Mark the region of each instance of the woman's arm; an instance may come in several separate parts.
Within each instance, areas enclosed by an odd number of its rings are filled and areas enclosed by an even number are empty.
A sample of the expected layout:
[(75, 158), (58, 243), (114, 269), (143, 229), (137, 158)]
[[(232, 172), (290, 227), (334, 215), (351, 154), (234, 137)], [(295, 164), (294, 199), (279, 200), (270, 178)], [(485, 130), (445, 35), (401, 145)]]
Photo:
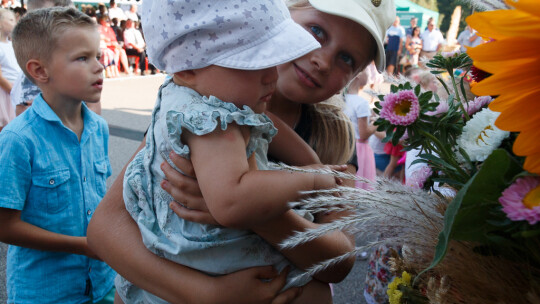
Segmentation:
[(277, 116), (270, 112), (265, 112), (270, 117), (278, 131), (277, 135), (273, 138), (269, 148), (268, 154), (275, 159), (277, 159), (287, 164), (293, 164), (297, 166), (305, 166), (315, 164), (320, 164), (321, 162), (318, 156), (315, 152), (293, 129)]
[[(124, 207), (122, 192), (122, 186), (125, 167), (96, 210), (88, 227), (88, 244), (95, 253), (112, 267), (121, 275), (136, 285), (172, 303), (288, 303), (299, 295), (301, 289), (293, 288), (278, 294), (285, 283), (285, 272), (278, 276), (271, 267), (260, 267), (248, 269), (220, 277), (211, 277), (192, 269), (159, 257), (150, 252), (144, 245), (138, 227)], [(259, 278), (270, 278), (270, 282), (263, 281)], [(144, 147), (142, 143), (138, 150)]]

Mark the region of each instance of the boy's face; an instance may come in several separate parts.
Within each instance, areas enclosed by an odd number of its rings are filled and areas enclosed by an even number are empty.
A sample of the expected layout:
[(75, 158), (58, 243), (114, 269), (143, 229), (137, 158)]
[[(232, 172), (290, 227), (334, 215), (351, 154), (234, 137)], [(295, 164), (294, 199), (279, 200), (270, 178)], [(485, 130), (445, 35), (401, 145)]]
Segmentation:
[(279, 79), (277, 84), (279, 93), (293, 102), (308, 103), (316, 103), (327, 99), (336, 94), (359, 72), (370, 62), (369, 58), (376, 46), (369, 32), (363, 27), (352, 20), (324, 13), (313, 8), (305, 9), (291, 10), (291, 15), (294, 21), (303, 27), (320, 42), (322, 47), (292, 61), (278, 66)]
[(275, 90), (277, 78), (277, 71), (275, 67), (259, 70), (243, 70), (231, 69), (213, 65), (201, 69), (193, 70), (195, 74), (195, 82), (192, 88), (200, 94), (204, 96), (214, 96), (224, 101), (233, 103), (241, 108), (242, 105), (248, 105), (251, 109), (257, 113), (263, 113)]
[(99, 47), (100, 37), (99, 33), (95, 27), (85, 26), (72, 29), (68, 29), (63, 32), (57, 40), (55, 49), (50, 61), (44, 65), (48, 73), (49, 79), (47, 86), (48, 91), (52, 93), (53, 98), (60, 100), (72, 100), (90, 102), (97, 102), (100, 100), (103, 81), (102, 73), (104, 68), (100, 61), (101, 52)]

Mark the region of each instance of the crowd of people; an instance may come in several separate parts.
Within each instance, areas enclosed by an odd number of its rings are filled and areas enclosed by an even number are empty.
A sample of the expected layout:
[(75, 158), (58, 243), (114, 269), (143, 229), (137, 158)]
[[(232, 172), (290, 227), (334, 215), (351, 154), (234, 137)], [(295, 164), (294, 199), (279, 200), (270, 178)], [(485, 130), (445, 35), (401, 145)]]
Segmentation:
[[(106, 5), (73, 8), (70, 0), (27, 0), (28, 11), (18, 17), (9, 9), (0, 9), (1, 123), (0, 128), (0, 188), (11, 190), (0, 193), (0, 241), (10, 244), (7, 267), (8, 303), (87, 303), (100, 301), (117, 303), (214, 302), (255, 303), (332, 303), (331, 284), (345, 279), (355, 260), (348, 258), (301, 282), (291, 279), (314, 263), (352, 251), (356, 241), (347, 233), (339, 230), (290, 250), (278, 247), (294, 230), (304, 230), (346, 217), (348, 213), (322, 212), (314, 214), (289, 208), (288, 202), (299, 199), (301, 191), (331, 189), (344, 184), (370, 190), (367, 183), (345, 181), (330, 175), (269, 170), (269, 160), (307, 168), (349, 172), (373, 181), (377, 175), (404, 180), (404, 153), (399, 146), (381, 142), (386, 134), (376, 130), (371, 100), (361, 97), (363, 88), (381, 85), (383, 69), (390, 74), (400, 71), (399, 61), (417, 67), (420, 57), (432, 57), (445, 44), (432, 19), (423, 33), (412, 20), (407, 31), (400, 26), (393, 1), (344, 1), (343, 5), (322, 0), (278, 2), (222, 1), (144, 1), (140, 17), (137, 4), (124, 11), (112, 0)], [(109, 190), (104, 181), (112, 174), (108, 154), (108, 127), (101, 114), (100, 100), (104, 77), (135, 74), (154, 74), (160, 70), (169, 74), (161, 87), (145, 140)], [(368, 274), (365, 296), (368, 303), (383, 303), (389, 274), (379, 275), (381, 265)], [(460, 41), (473, 43), (477, 37), (469, 28)]]

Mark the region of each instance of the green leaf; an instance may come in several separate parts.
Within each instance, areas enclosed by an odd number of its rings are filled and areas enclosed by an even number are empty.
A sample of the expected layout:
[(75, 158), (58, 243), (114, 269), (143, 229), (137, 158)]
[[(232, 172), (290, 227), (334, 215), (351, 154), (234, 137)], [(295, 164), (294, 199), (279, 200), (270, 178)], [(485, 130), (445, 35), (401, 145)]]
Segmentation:
[(448, 206), (444, 218), (444, 226), (438, 238), (438, 242), (435, 249), (435, 254), (432, 263), (425, 269), (419, 273), (418, 277), (422, 274), (436, 266), (443, 260), (446, 254), (450, 240), (454, 239), (457, 240), (478, 241), (487, 244), (498, 242), (506, 241), (505, 238), (497, 237), (489, 232), (498, 230), (496, 228), (489, 225), (488, 221), (489, 212), (493, 207), (501, 193), (516, 174), (520, 173), (522, 170), (518, 163), (513, 160), (505, 150), (497, 149), (488, 157), (481, 168), (458, 192), (452, 202)]
[(392, 84), (391, 87), (391, 92), (393, 93), (397, 93), (399, 89), (399, 87), (395, 85)]
[(422, 86), (418, 85), (414, 88), (414, 92), (416, 96), (420, 96), (419, 95), (421, 91), (421, 87)]

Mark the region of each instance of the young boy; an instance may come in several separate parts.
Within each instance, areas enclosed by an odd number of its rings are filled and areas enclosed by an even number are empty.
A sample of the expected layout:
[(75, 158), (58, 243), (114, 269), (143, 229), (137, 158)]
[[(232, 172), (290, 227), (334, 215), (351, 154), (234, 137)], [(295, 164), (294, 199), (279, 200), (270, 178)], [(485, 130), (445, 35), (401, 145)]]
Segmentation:
[(95, 103), (100, 100), (103, 81), (102, 77), (103, 67), (100, 63), (99, 35), (95, 21), (73, 8), (51, 8), (33, 11), (23, 17), (13, 31), (13, 44), (18, 63), (28, 78), (38, 85), (42, 92), (33, 102), (33, 106), (11, 122), (0, 135), (0, 159), (2, 166), (0, 179), (0, 241), (10, 244), (7, 260), (7, 279), (8, 303), (83, 303), (100, 300), (112, 289), (115, 273), (87, 247), (86, 230), (92, 214), (105, 193), (106, 179), (111, 173), (108, 157), (108, 128), (106, 122), (87, 108), (82, 102)]

